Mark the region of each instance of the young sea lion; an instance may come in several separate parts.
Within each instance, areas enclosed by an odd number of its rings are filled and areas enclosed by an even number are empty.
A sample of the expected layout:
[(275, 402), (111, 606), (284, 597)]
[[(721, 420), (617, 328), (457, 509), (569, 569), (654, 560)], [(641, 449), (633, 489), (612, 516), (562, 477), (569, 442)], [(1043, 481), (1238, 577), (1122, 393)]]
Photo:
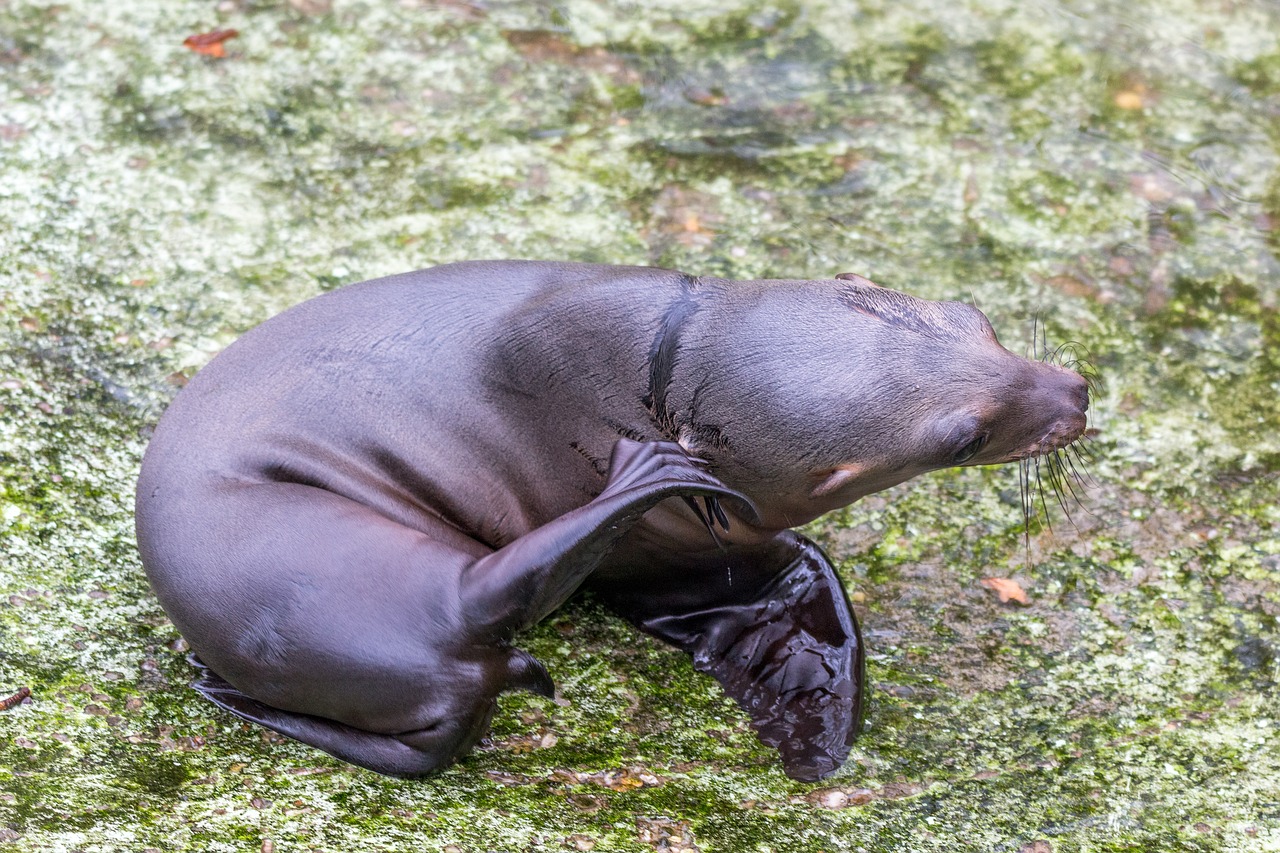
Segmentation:
[(787, 529), (931, 469), (1012, 461), (1062, 448), (1083, 433), (1088, 400), (1085, 379), (1070, 370), (1017, 357), (1000, 346), (986, 317), (968, 305), (916, 299), (847, 274), (829, 281), (726, 281), (659, 269), (534, 262), (470, 262), (348, 286), (296, 306), (248, 332), (199, 373), (165, 412), (144, 459), (137, 495), (137, 533), (144, 565), (162, 605), (207, 668), (196, 688), (232, 712), (377, 772), (416, 777), (445, 767), (481, 738), (502, 690), (554, 691), (544, 667), (512, 642), (584, 584), (637, 626), (684, 649), (748, 711), (762, 740), (779, 748), (788, 775), (812, 781), (840, 767), (861, 724), (864, 652), (856, 620), (830, 562), (815, 544)]

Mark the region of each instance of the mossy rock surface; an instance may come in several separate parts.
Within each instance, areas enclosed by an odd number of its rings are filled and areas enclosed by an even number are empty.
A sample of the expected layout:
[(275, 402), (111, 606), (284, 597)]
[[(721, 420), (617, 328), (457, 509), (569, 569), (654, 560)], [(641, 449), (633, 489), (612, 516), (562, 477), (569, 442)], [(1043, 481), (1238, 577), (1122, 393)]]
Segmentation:
[[(302, 0), (0, 2), (0, 697), (29, 686), (31, 699), (0, 712), (0, 850), (775, 851), (1280, 851), (1280, 132), (1280, 9), (1265, 0), (762, 2), (559, 3)], [(133, 483), (150, 428), (186, 379), (240, 333), (288, 305), (348, 282), (448, 261), (496, 256), (652, 264), (735, 278), (825, 277), (850, 270), (922, 296), (975, 301), (1013, 349), (1030, 348), (1033, 333), (1086, 345), (1104, 381), (1082, 504), (1024, 532), (1014, 469), (947, 471), (866, 500), (811, 527), (847, 580), (866, 633), (873, 695), (866, 729), (842, 773), (818, 786), (790, 782), (713, 682), (588, 599), (577, 600), (521, 640), (554, 674), (562, 700), (505, 696), (488, 743), (442, 776), (418, 783), (384, 779), (238, 722), (192, 693), (183, 643), (148, 590), (132, 540)], [(1015, 578), (1030, 602), (1003, 605), (981, 580)], [(188, 36), (230, 29), (220, 57), (184, 47)]]

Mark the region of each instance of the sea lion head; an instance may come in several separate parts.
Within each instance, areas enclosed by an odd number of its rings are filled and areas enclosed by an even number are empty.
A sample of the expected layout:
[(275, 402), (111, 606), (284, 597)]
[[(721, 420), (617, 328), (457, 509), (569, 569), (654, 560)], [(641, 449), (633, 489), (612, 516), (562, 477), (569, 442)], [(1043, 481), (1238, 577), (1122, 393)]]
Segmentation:
[(680, 439), (693, 454), (709, 460), (718, 476), (756, 501), (762, 527), (789, 527), (931, 470), (955, 466), (997, 464), (1038, 456), (1066, 446), (1084, 434), (1089, 397), (1088, 384), (1082, 375), (1054, 364), (1024, 358), (1003, 348), (985, 314), (969, 304), (926, 300), (878, 286), (855, 275), (832, 281), (739, 283), (725, 311), (699, 312), (710, 317), (688, 336), (681, 360), (702, 370), (675, 370), (672, 380), (685, 386), (669, 397), (688, 401), (675, 418)]

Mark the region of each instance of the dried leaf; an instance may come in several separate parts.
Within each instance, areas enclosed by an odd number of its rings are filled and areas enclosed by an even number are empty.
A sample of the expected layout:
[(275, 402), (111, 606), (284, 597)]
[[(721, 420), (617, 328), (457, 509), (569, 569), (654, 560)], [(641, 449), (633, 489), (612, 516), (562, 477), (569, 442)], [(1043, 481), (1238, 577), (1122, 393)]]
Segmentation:
[(326, 14), (332, 12), (332, 0), (288, 0), (288, 5), (297, 11), (305, 15), (314, 16)]
[(1006, 603), (1013, 601), (1023, 604), (1028, 604), (1028, 598), (1026, 593), (1017, 581), (1005, 578), (985, 578), (980, 581), (983, 586), (996, 592), (1001, 602)]
[(220, 59), (226, 55), (224, 42), (239, 35), (238, 31), (234, 29), (216, 30), (190, 36), (184, 40), (183, 45), (194, 52)]
[(1128, 110), (1139, 110), (1143, 108), (1145, 104), (1142, 90), (1124, 90), (1117, 92), (1114, 96), (1114, 104), (1121, 109)]
[(683, 94), (686, 100), (701, 106), (719, 106), (727, 103), (728, 99), (719, 88), (708, 89), (696, 86), (691, 86), (685, 90)]
[(826, 809), (840, 809), (846, 807), (849, 801), (846, 793), (838, 788), (824, 788), (812, 791), (805, 797), (808, 801)]

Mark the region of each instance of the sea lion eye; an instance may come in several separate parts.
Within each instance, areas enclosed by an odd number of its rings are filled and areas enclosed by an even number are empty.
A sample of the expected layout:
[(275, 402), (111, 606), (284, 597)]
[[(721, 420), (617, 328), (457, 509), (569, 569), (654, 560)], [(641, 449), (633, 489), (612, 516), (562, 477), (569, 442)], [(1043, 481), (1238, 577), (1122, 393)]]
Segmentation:
[(957, 465), (962, 464), (970, 459), (980, 451), (986, 445), (988, 438), (988, 434), (984, 433), (976, 437), (955, 453), (952, 459), (952, 463)]

